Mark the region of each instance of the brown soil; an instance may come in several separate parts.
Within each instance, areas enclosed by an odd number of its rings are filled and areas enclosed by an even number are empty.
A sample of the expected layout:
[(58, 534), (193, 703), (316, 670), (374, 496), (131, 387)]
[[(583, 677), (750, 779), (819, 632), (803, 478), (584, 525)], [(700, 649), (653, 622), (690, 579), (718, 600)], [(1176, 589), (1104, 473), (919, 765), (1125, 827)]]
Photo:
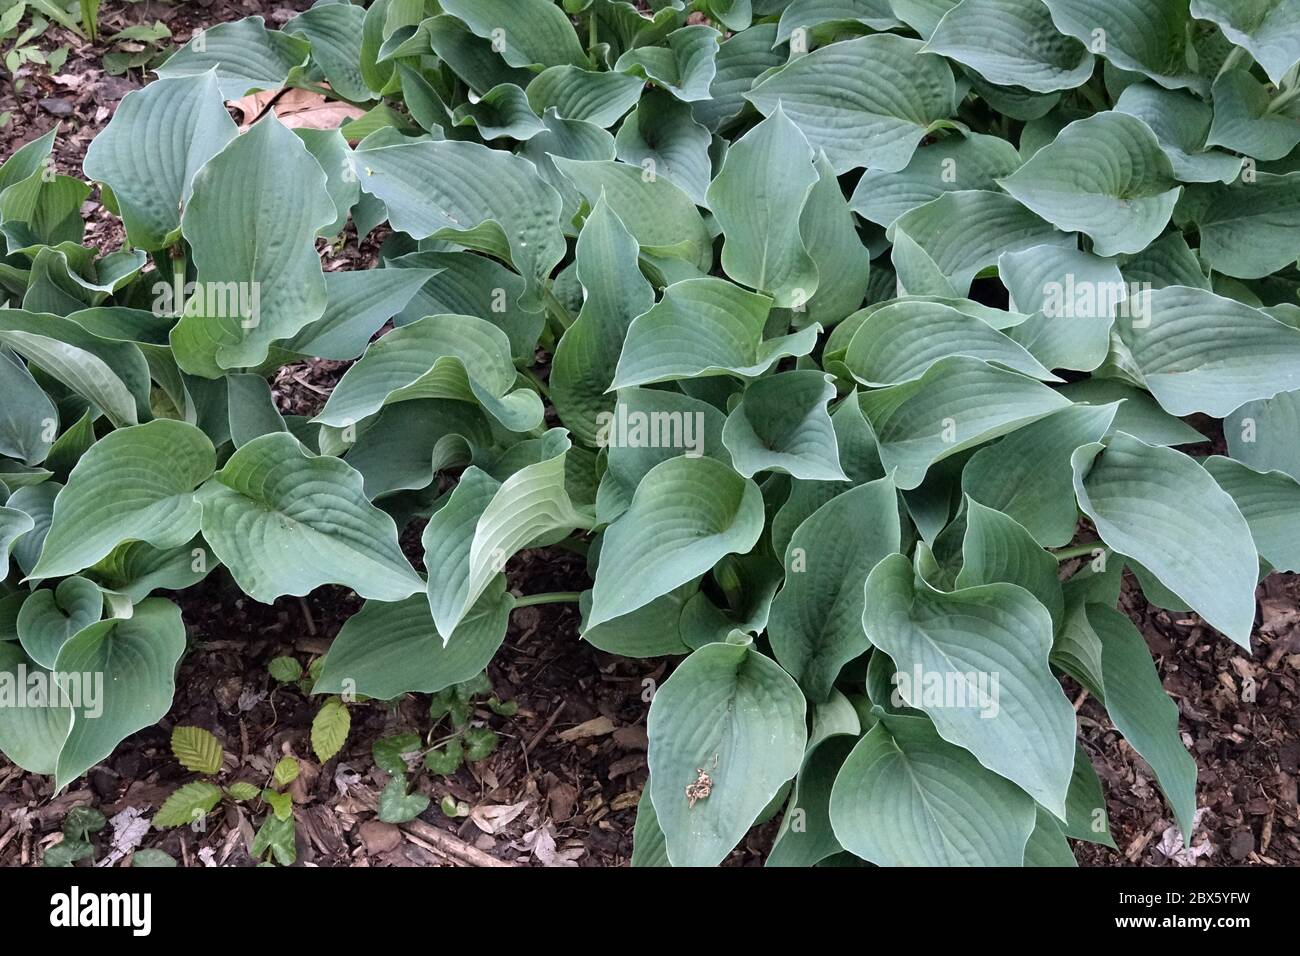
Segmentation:
[[(130, 808), (149, 816), (174, 789), (193, 778), (171, 757), (168, 740), (175, 725), (197, 725), (215, 732), (228, 753), (221, 780), (264, 783), (281, 755), (296, 755), (305, 771), (291, 789), (297, 805), (300, 862), (326, 866), (397, 866), (506, 864), (616, 866), (629, 860), (635, 805), (646, 777), (645, 686), (663, 680), (671, 662), (622, 660), (595, 650), (576, 637), (576, 609), (560, 604), (515, 611), (505, 646), (489, 670), (496, 695), (519, 701), (518, 714), (503, 718), (482, 707), (475, 716), (499, 731), (501, 743), (493, 756), (446, 779), (421, 772), (416, 785), (434, 799), (421, 821), (399, 828), (377, 821), (374, 806), (388, 775), (373, 764), (371, 743), (400, 731), (432, 732), (425, 698), (352, 706), (352, 731), (341, 755), (319, 767), (313, 760), (308, 731), (319, 702), (269, 678), (267, 663), (288, 654), (306, 665), (321, 654), (360, 601), (337, 587), (264, 606), (243, 597), (220, 569), (201, 585), (177, 597), (191, 633), (191, 649), (180, 670), (176, 700), (164, 723), (126, 739), (109, 760), (57, 797), (49, 779), (30, 775), (0, 759), (0, 865), (34, 865), (60, 836), (60, 823), (74, 805), (93, 804), (110, 817)], [(1168, 815), (1148, 768), (1121, 739), (1094, 700), (1078, 700), (1081, 735), (1107, 790), (1111, 824), (1119, 852), (1079, 843), (1075, 851), (1083, 865), (1300, 865), (1297, 783), (1300, 771), (1300, 581), (1280, 574), (1261, 586), (1261, 620), (1250, 656), (1194, 619), (1153, 609), (1129, 586), (1122, 604), (1146, 636), (1168, 690), (1180, 706), (1184, 739), (1199, 764), (1198, 804), (1202, 809), (1192, 854), (1179, 854)], [(107, 122), (118, 100), (144, 80), (104, 75), (99, 64), (105, 49), (53, 28), (51, 35), (74, 49), (58, 76), (31, 75), (20, 97), (6, 83), (0, 103), (14, 118), (0, 133), (1, 156), (62, 122), (55, 160), (60, 171), (78, 176), (86, 145)], [(128, 24), (163, 19), (181, 42), (197, 27), (260, 12), (275, 25), (310, 5), (309, 0), (214, 0), (207, 4), (105, 3), (101, 15), (106, 36)], [(162, 848), (188, 866), (246, 865), (255, 819), (248, 808), (231, 806), (200, 834), (185, 829), (148, 833), (142, 845)], [(519, 556), (507, 570), (514, 593), (579, 590), (588, 584), (580, 557), (540, 550)], [(340, 363), (314, 362), (281, 370), (274, 387), (282, 411), (308, 415), (319, 408), (343, 369)], [(374, 263), (376, 242), (353, 237), (327, 257), (327, 268), (362, 268)], [(89, 202), (87, 239), (107, 251), (121, 244), (120, 226), (96, 202)], [(774, 831), (770, 824), (753, 832), (728, 863), (759, 866)], [(444, 794), (465, 802), (475, 812), (453, 821), (437, 810)]]

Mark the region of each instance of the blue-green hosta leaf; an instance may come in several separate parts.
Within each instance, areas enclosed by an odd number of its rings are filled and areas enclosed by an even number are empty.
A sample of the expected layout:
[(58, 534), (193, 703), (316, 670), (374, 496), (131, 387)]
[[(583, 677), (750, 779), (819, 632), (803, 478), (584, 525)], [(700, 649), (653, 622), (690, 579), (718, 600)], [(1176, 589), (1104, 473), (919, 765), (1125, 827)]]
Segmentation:
[(16, 624), (20, 643), (31, 659), (44, 668), (55, 668), (62, 646), (84, 628), (100, 620), (104, 607), (104, 594), (93, 582), (83, 577), (73, 576), (63, 580), (54, 588), (43, 588), (32, 592), (19, 610)]
[(1178, 708), (1165, 692), (1151, 659), (1151, 653), (1144, 639), (1126, 615), (1114, 608), (1099, 604), (1089, 604), (1087, 610), (1088, 620), (1101, 641), (1107, 712), (1118, 730), (1151, 767), (1167, 799), (1186, 842), (1190, 842), (1196, 806), (1195, 790), (1197, 771), (1196, 763), (1183, 746), (1178, 728)]
[(88, 449), (71, 473), (68, 482), (55, 501), (52, 524), (32, 576), (38, 578), (57, 577), (76, 573), (98, 562), (124, 541), (140, 540), (165, 549), (186, 543), (199, 529), (199, 509), (193, 491), (213, 474), (216, 456), (211, 442), (198, 428), (183, 422), (161, 419), (150, 423), (113, 431)]
[(828, 698), (843, 666), (866, 651), (871, 644), (862, 628), (865, 582), (872, 568), (887, 555), (898, 551), (901, 543), (897, 499), (893, 483), (886, 478), (857, 486), (822, 505), (795, 530), (785, 551), (786, 583), (773, 601), (768, 633), (776, 659), (799, 683), (810, 700), (819, 703)]
[(665, 177), (647, 176), (642, 167), (618, 162), (572, 160), (556, 157), (555, 164), (562, 174), (569, 178), (590, 206), (594, 207), (603, 194), (612, 209), (636, 239), (644, 252), (654, 256), (682, 259), (704, 272), (711, 268), (713, 260), (713, 239), (698, 209), (687, 194)]
[(1067, 407), (1014, 432), (994, 444), (975, 453), (962, 472), (962, 491), (976, 502), (1009, 516), (1025, 528), (1042, 547), (1062, 547), (1073, 539), (1078, 517), (1070, 458), (1076, 448), (1103, 440), (1121, 406), (1116, 403), (1108, 405), (1076, 405)]
[(318, 233), (321, 238), (333, 238), (338, 236), (346, 226), (362, 194), (351, 164), (351, 151), (342, 133), (337, 129), (298, 129), (294, 131), (326, 174), (328, 194), (336, 210), (336, 217), (332, 222), (321, 227)]
[(1270, 91), (1244, 68), (1226, 71), (1216, 79), (1213, 88), (1213, 119), (1206, 141), (1209, 145), (1224, 147), (1262, 161), (1280, 160), (1287, 156), (1300, 141), (1300, 118), (1285, 109), (1275, 109)]
[(471, 403), (439, 399), (419, 399), (386, 406), (379, 414), (365, 421), (356, 429), (355, 440), (349, 444), (345, 461), (363, 475), (367, 496), (373, 499), (396, 491), (429, 487), (439, 470), (469, 463), (481, 450), (492, 446), (496, 441), (490, 421), (481, 409)]
[(1280, 393), (1269, 399), (1251, 402), (1242, 406), (1225, 419), (1223, 428), (1230, 456), (1259, 472), (1279, 471), (1300, 481), (1300, 393), (1294, 390)]
[(1023, 863), (1023, 867), (1074, 867), (1078, 865), (1067, 842), (1062, 824), (1041, 807), (1037, 807), (1035, 826), (1026, 845)]
[(709, 152), (712, 145), (712, 134), (694, 118), (689, 105), (662, 91), (652, 90), (641, 97), (635, 110), (621, 123), (616, 139), (617, 156), (621, 160), (667, 178), (689, 195), (697, 205), (707, 206), (706, 192), (713, 174)]
[(648, 776), (637, 806), (633, 837), (633, 851), (629, 866), (638, 868), (671, 867), (667, 854), (664, 835), (658, 823), (651, 797), (650, 781)]
[(0, 350), (0, 390), (5, 396), (5, 402), (0, 408), (0, 454), (34, 465), (44, 461), (54, 442), (50, 426), (58, 427), (59, 417), (56, 407), (19, 358), (7, 350)]
[(716, 71), (709, 90), (710, 98), (692, 102), (691, 107), (698, 121), (715, 132), (740, 115), (748, 105), (745, 95), (760, 75), (785, 63), (787, 59), (787, 50), (778, 47), (776, 24), (764, 23), (733, 35), (722, 42), (715, 57)]
[(24, 512), (13, 508), (0, 506), (0, 581), (9, 575), (11, 549), (16, 540), (34, 528), (35, 523), (32, 517)]
[(792, 0), (781, 13), (775, 42), (791, 41), (798, 31), (802, 31), (806, 51), (808, 34), (815, 33), (819, 35), (824, 31), (833, 35), (852, 31), (865, 32), (863, 26), (875, 31), (888, 31), (902, 25), (893, 12), (889, 0), (803, 0)]
[(734, 32), (743, 31), (751, 26), (755, 3), (751, 0), (703, 0), (703, 6), (727, 29)]
[(1067, 816), (1063, 830), (1065, 835), (1073, 839), (1097, 843), (1114, 849), (1115, 845), (1111, 834), (1101, 782), (1086, 751), (1079, 743), (1076, 747), (1075, 765), (1067, 801)]
[(1190, 64), (1189, 19), (1186, 0), (1041, 0), (1049, 9), (1058, 30), (1075, 38), (1119, 69), (1144, 75), (1167, 88), (1199, 87), (1200, 83)]
[(1259, 555), (1277, 571), (1296, 571), (1300, 566), (1300, 483), (1285, 473), (1275, 471), (1262, 473), (1230, 458), (1213, 455), (1202, 463), (1204, 467), (1233, 499), (1248, 524)]
[(325, 657), (322, 672), (313, 687), (313, 694), (359, 694), (387, 701), (408, 693), (435, 693), (480, 674), (503, 642), (509, 615), (515, 600), (505, 589), (505, 577), (498, 577), (446, 642), (435, 627), (426, 596), (416, 595), (395, 603), (371, 601), (346, 621)]
[(872, 643), (894, 660), (898, 694), (904, 704), (927, 712), (940, 736), (970, 751), (985, 766), (1012, 781), (1062, 819), (1074, 760), (1075, 716), (1072, 708), (1047, 663), (1052, 643), (1052, 619), (1046, 608), (1025, 589), (1006, 583), (988, 584), (945, 593), (916, 580), (910, 561), (900, 554), (880, 561), (867, 580), (863, 626)]
[(232, 443), (238, 448), (260, 435), (289, 430), (278, 410), (268, 381), (259, 375), (248, 373), (235, 373), (227, 377), (230, 434)]
[(393, 227), (416, 238), (448, 239), (507, 260), (530, 282), (530, 290), (547, 277), (565, 253), (559, 222), (561, 201), (558, 193), (541, 178), (533, 164), (504, 150), (494, 150), (477, 143), (453, 141), (428, 141), (376, 147), (355, 152), (354, 164), (362, 189), (386, 203)]
[(16, 642), (0, 641), (0, 686), (4, 687), (5, 706), (0, 707), (0, 751), (13, 763), (32, 773), (52, 776), (57, 768), (59, 753), (72, 722), (72, 709), (59, 702), (44, 701), (36, 706), (16, 706), (15, 694), (25, 694), (33, 681), (43, 682), (47, 689), (54, 689), (54, 679), (50, 672), (31, 661)]
[(450, 252), (417, 252), (389, 260), (387, 265), (400, 269), (430, 272), (432, 276), (393, 319), (395, 327), (409, 325), (429, 315), (452, 314), (476, 316), (501, 329), (509, 339), (511, 355), (517, 360), (532, 361), (545, 318), (544, 311), (525, 308), (523, 302), (527, 295), (527, 281), (497, 260), (467, 251)]
[(636, 77), (621, 72), (587, 70), (571, 65), (560, 65), (547, 68), (528, 84), (526, 91), (528, 103), (538, 115), (553, 109), (558, 118), (591, 123), (600, 128), (607, 128), (613, 125), (636, 105), (643, 92), (643, 83)]
[(929, 38), (947, 12), (957, 5), (958, 0), (890, 0), (890, 6), (895, 16), (925, 39)]
[(552, 532), (591, 527), (593, 519), (575, 506), (566, 489), (565, 460), (571, 444), (563, 429), (548, 432), (541, 460), (520, 469), (493, 489), (494, 479), (484, 481), (482, 491), (492, 495), (474, 494), (475, 506), (466, 510), (455, 497), (427, 525), (423, 537), (429, 581), (428, 590), (429, 602), (437, 628), (448, 640), (494, 579), (500, 576), (506, 562), (525, 546)]
[(838, 174), (861, 166), (888, 171), (904, 169), (922, 138), (938, 123), (956, 113), (956, 87), (950, 66), (939, 56), (921, 52), (922, 42), (889, 34), (879, 34), (831, 44), (794, 60), (759, 81), (746, 96), (765, 116), (774, 113), (779, 105), (800, 128), (815, 149), (824, 150)]
[[(491, 37), (479, 37), (459, 18), (446, 14), (420, 20), (418, 31), (424, 32), (433, 51), (442, 62), (474, 91), (481, 93), (501, 83), (511, 82), (524, 87), (534, 74), (530, 70), (509, 65), (494, 46)], [(399, 74), (403, 66), (399, 61)], [(403, 85), (407, 85), (404, 76)]]
[(1181, 232), (1172, 231), (1135, 256), (1126, 258), (1121, 265), (1121, 273), (1128, 282), (1147, 283), (1153, 288), (1162, 288), (1169, 285), (1184, 285), (1197, 288), (1210, 289), (1210, 282), (1194, 252), (1190, 248)]
[(998, 261), (999, 277), (1009, 291), (1012, 309), (1032, 313), (1029, 319), (1007, 331), (1008, 336), (1023, 346), (1047, 368), (1092, 371), (1107, 359), (1115, 313), (1128, 301), (1129, 287), (1115, 262), (1067, 246), (1047, 245), (1002, 254)]
[(1020, 428), (1070, 404), (1049, 388), (1017, 373), (998, 369), (981, 360), (956, 355), (934, 363), (920, 378), (871, 392), (860, 398), (862, 409), (877, 439), (882, 463), (902, 490), (918, 488), (931, 465), (952, 455)]
[(1191, 0), (1190, 9), (1192, 16), (1216, 23), (1230, 42), (1246, 49), (1265, 70), (1275, 84), (1281, 84), (1284, 75), (1300, 58), (1300, 10), (1286, 0)]
[(305, 40), (279, 31), (268, 30), (262, 17), (253, 16), (200, 31), (155, 71), (160, 78), (192, 76), (215, 70), (221, 96), (224, 101), (235, 100), (252, 91), (278, 89), (307, 65), (312, 46)]
[(509, 65), (516, 67), (547, 66), (562, 64), (585, 64), (587, 60), (573, 27), (563, 10), (550, 0), (447, 0), (440, 4), (444, 12), (462, 20), (476, 36), (493, 42), (493, 47)]
[(343, 98), (356, 102), (365, 102), (374, 98), (377, 91), (370, 90), (363, 76), (361, 66), (365, 12), (360, 6), (344, 3), (330, 3), (312, 7), (289, 20), (282, 29), (283, 35), (300, 36), (310, 42), (312, 63), (321, 69), (331, 88)]
[(410, 268), (385, 268), (325, 273), (326, 307), (323, 316), (280, 345), (289, 352), (342, 361), (359, 358), (373, 336), (385, 323), (403, 310), (435, 274), (434, 270)]
[(676, 392), (656, 389), (627, 388), (619, 390), (612, 415), (596, 435), (596, 446), (608, 449), (607, 465), (597, 497), (597, 512), (602, 524), (611, 521), (626, 510), (643, 477), (657, 464), (682, 455), (708, 456), (730, 465), (731, 457), (723, 442), (725, 415), (712, 404)]
[(977, 318), (942, 303), (913, 300), (903, 300), (872, 311), (851, 339), (843, 357), (844, 364), (858, 382), (875, 388), (916, 380), (938, 361), (952, 355), (969, 356), (1009, 368), (1039, 379), (1056, 380), (1054, 376), (1019, 344)]
[(759, 378), (748, 386), (727, 419), (722, 438), (736, 470), (747, 478), (761, 471), (783, 472), (799, 479), (822, 481), (848, 481), (840, 465), (836, 438), (827, 405), (837, 395), (832, 376), (810, 369), (785, 372)]
[(682, 280), (669, 286), (658, 304), (631, 322), (612, 387), (618, 388), (713, 375), (759, 376), (784, 356), (809, 354), (816, 341), (817, 325), (792, 334), (766, 340), (762, 339), (772, 300), (715, 277)]
[(60, 790), (112, 753), (119, 742), (134, 732), (157, 723), (172, 705), (175, 669), (187, 643), (179, 607), (161, 598), (149, 598), (135, 607), (131, 618), (105, 620), (84, 628), (61, 647), (54, 671), (61, 675), (81, 675), (83, 684), (102, 674), (102, 687), (95, 679), (96, 693), (73, 702), (71, 724), (59, 752), (55, 774), (55, 786)]
[(370, 346), (363, 357), (346, 372), (315, 422), (342, 428), (358, 422), (394, 402), (425, 398), (440, 398), (476, 402), (511, 431), (529, 431), (541, 422), (543, 409), (536, 392), (525, 388), (513, 390), (516, 375), (506, 334), (482, 318), (457, 315), (432, 315), (386, 334)]
[(633, 73), (644, 77), (686, 102), (709, 99), (710, 87), (715, 75), (715, 61), (719, 48), (720, 34), (712, 27), (700, 23), (681, 28), (668, 35), (664, 45), (646, 45), (629, 50), (620, 56), (615, 66), (616, 71)]
[(905, 213), (938, 197), (944, 192), (970, 190), (997, 190), (997, 179), (1008, 175), (1021, 165), (1021, 159), (1014, 146), (1001, 138), (978, 133), (951, 135), (916, 150), (908, 164), (902, 170), (887, 172), (877, 169), (868, 169), (862, 174), (851, 200), (852, 210), (871, 221), (887, 227)]
[(87, 176), (111, 187), (132, 245), (148, 250), (161, 249), (181, 227), (181, 213), (190, 199), (193, 180), (199, 169), (237, 135), (237, 128), (224, 107), (215, 72), (159, 80), (129, 94), (122, 100), (104, 132), (90, 144), (83, 167)]
[(1283, 175), (1259, 173), (1254, 182), (1202, 187), (1207, 193), (1205, 204), (1195, 216), (1200, 233), (1200, 252), (1211, 269), (1232, 276), (1245, 279), (1261, 278), (1295, 263), (1300, 242), (1300, 170)]
[(56, 481), (44, 480), (38, 483), (20, 487), (10, 495), (6, 507), (10, 510), (21, 512), (29, 517), (33, 524), (29, 529), (12, 542), (10, 551), (12, 559), (24, 573), (29, 574), (37, 563), (49, 528), (57, 495), (63, 486)]
[(1058, 33), (1046, 5), (1015, 0), (963, 0), (944, 15), (929, 38), (925, 50), (945, 56), (973, 69), (989, 82), (1002, 86), (1015, 86), (1041, 93), (1072, 89), (1088, 81), (1093, 71), (1093, 56), (1079, 40)]
[(1171, 164), (1151, 129), (1130, 114), (1112, 111), (1097, 114), (1070, 124), (1048, 145), (1037, 151), (1022, 167), (1000, 181), (1003, 187), (1024, 205), (1063, 230), (1085, 232), (1093, 241), (1093, 251), (1099, 256), (1139, 252), (1165, 229), (1181, 191)]
[[(773, 661), (744, 642), (707, 644), (689, 656), (655, 694), (648, 720), (650, 783), (657, 819), (665, 838), (667, 855), (673, 866), (712, 866), (722, 862), (785, 783), (798, 772), (807, 741), (805, 699), (792, 678)], [(697, 783), (706, 773), (711, 784), (701, 793)]]
[(966, 501), (966, 529), (962, 544), (962, 567), (955, 580), (955, 587), (960, 589), (1001, 582), (1018, 585), (1035, 597), (1050, 612), (1054, 627), (1059, 626), (1064, 613), (1064, 600), (1058, 574), (1058, 562), (1034, 538), (1024, 526), (1008, 515), (983, 505), (968, 497)]
[(475, 101), (462, 104), (455, 109), (453, 118), (457, 126), (474, 125), (484, 140), (506, 137), (520, 141), (524, 141), (545, 130), (545, 126), (531, 106), (523, 90), (514, 84), (501, 84), (489, 90)]
[(1167, 412), (1180, 416), (1200, 412), (1222, 418), (1247, 401), (1263, 399), (1300, 386), (1300, 332), (1257, 309), (1201, 289), (1173, 286), (1140, 294), (1130, 317), (1117, 321), (1118, 334), (1149, 391)]
[(640, 482), (629, 509), (606, 530), (593, 590), (592, 608), (587, 623), (590, 628), (628, 613), (710, 570), (726, 554), (746, 554), (759, 539), (765, 522), (762, 496), (757, 485), (735, 473), (729, 466), (709, 457), (675, 457), (653, 467)]
[(266, 604), (285, 594), (304, 595), (322, 584), (341, 584), (367, 599), (397, 601), (424, 590), (424, 585), (401, 553), (393, 519), (372, 505), (364, 495), (362, 475), (338, 458), (311, 456), (292, 435), (281, 432), (257, 437), (234, 453), (224, 467), (196, 494), (202, 505), (202, 531), (205, 539), (245, 593)]
[(1075, 491), (1082, 511), (1091, 519), (1103, 541), (1120, 554), (1134, 559), (1210, 624), (1247, 649), (1255, 613), (1254, 592), (1258, 566), (1255, 547), (1247, 522), (1231, 498), (1193, 459), (1167, 448), (1152, 446), (1124, 433), (1116, 433), (1103, 452), (1098, 444), (1079, 448), (1073, 457)]
[(841, 190), (833, 169), (824, 153), (819, 153), (814, 165), (818, 177), (804, 206), (799, 226), (804, 245), (816, 266), (818, 274), (817, 291), (796, 318), (798, 326), (813, 323), (829, 328), (857, 310), (864, 300), (871, 280), (870, 253), (859, 238), (852, 211)]
[(1201, 443), (1207, 439), (1202, 434), (1178, 418), (1164, 411), (1147, 392), (1115, 379), (1091, 378), (1063, 386), (1057, 391), (1077, 404), (1097, 406), (1120, 403), (1107, 435), (1115, 431), (1123, 431), (1153, 445), (1172, 446)]
[(855, 855), (881, 866), (1019, 866), (1035, 822), (1034, 801), (1011, 782), (984, 768), (970, 753), (945, 741), (923, 717), (896, 716), (877, 724), (855, 745), (835, 780), (830, 799), (830, 818), (837, 841)]
[(214, 379), (226, 369), (256, 366), (265, 360), (272, 341), (292, 336), (323, 314), (326, 304), (326, 286), (314, 243), (319, 230), (336, 219), (337, 213), (328, 193), (326, 175), (300, 139), (273, 117), (267, 117), (212, 158), (194, 178), (194, 193), (182, 217), (182, 229), (192, 248), (199, 289), (186, 304), (184, 315), (171, 334), (178, 364), (186, 371)]
[(692, 581), (657, 598), (637, 610), (594, 627), (586, 627), (585, 620), (591, 609), (591, 590), (583, 592), (579, 607), (584, 617), (584, 623), (580, 630), (583, 639), (601, 650), (624, 657), (645, 658), (688, 654), (692, 649), (684, 640), (681, 630), (681, 621), (684, 607), (699, 593), (699, 582)]
[(98, 407), (115, 427), (132, 425), (149, 416), (149, 368), (138, 347), (130, 342), (114, 342), (95, 335), (69, 319), (54, 315), (0, 309), (0, 347), (6, 346), (26, 359), (29, 367), (39, 369), (88, 402)]
[(1115, 105), (1115, 110), (1135, 116), (1151, 128), (1169, 160), (1178, 179), (1185, 182), (1231, 182), (1241, 170), (1242, 160), (1222, 151), (1206, 147), (1214, 114), (1210, 106), (1185, 91), (1171, 91), (1149, 83), (1136, 83), (1125, 88)]
[(653, 306), (654, 291), (638, 267), (638, 244), (606, 201), (599, 201), (588, 218), (578, 239), (576, 252), (577, 274), (585, 293), (582, 309), (555, 349), (550, 374), (552, 401), (561, 420), (579, 440), (593, 445), (596, 441), (602, 412), (608, 413), (614, 406), (614, 397), (607, 396), (630, 323)]
[(202, 580), (218, 564), (199, 537), (179, 547), (162, 550), (140, 541), (131, 541), (118, 546), (114, 551), (86, 571), (86, 575), (106, 590), (122, 593), (134, 603), (139, 603), (153, 591), (158, 589), (180, 591)]
[[(577, 215), (584, 198), (572, 180), (559, 171), (555, 163), (556, 157), (586, 161), (612, 161), (616, 154), (615, 138), (604, 129), (590, 122), (560, 118), (552, 108), (543, 112), (542, 121), (546, 129), (523, 144), (518, 154), (533, 162), (542, 178), (560, 194), (562, 202), (561, 222), (567, 233), (572, 231), (571, 223)], [(596, 200), (588, 202), (592, 207), (599, 198), (598, 194)]]
[(818, 176), (812, 165), (813, 152), (797, 126), (788, 119), (779, 104), (773, 113), (730, 147), (722, 167), (708, 190), (709, 204), (724, 234), (722, 266), (731, 279), (772, 297), (777, 308), (799, 308), (805, 305), (818, 287), (818, 269), (804, 243), (799, 227), (801, 213)]
[[(949, 297), (966, 295), (975, 278), (982, 270), (995, 265), (1002, 253), (1045, 244), (1075, 245), (1074, 237), (1057, 229), (1012, 197), (996, 191), (970, 190), (944, 193), (934, 200), (909, 210), (890, 225), (888, 235), (895, 242), (893, 258), (900, 280), (910, 294), (931, 294)], [(899, 256), (904, 235), (929, 258), (930, 264), (947, 288), (928, 292), (915, 281), (904, 282), (905, 272)]]

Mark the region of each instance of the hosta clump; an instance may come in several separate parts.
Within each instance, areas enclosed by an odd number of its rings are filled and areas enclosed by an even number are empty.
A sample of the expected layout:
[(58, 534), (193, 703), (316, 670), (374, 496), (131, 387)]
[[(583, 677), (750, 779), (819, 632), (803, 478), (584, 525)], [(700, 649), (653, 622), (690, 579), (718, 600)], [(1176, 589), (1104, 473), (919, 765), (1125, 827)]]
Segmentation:
[[(86, 183), (50, 169), (48, 135), (15, 153), (0, 170), (3, 231), (0, 457), (0, 660), (5, 677), (107, 673), (102, 698), (0, 708), (0, 749), (63, 787), (167, 709), (185, 634), (178, 606), (153, 592), (184, 590), (217, 567), (258, 602), (341, 584), (366, 600), (337, 636), (312, 688), (338, 710), (356, 699), (455, 693), (490, 663), (516, 606), (578, 598), (585, 641), (616, 655), (681, 658), (648, 710), (650, 779), (637, 811), (635, 864), (717, 865), (755, 823), (782, 814), (769, 863), (1070, 865), (1069, 838), (1111, 845), (1102, 793), (1061, 680), (1095, 698), (1152, 772), (1186, 838), (1195, 816), (1195, 768), (1142, 636), (1116, 605), (1126, 568), (1151, 604), (1199, 617), (1248, 652), (1259, 576), (1300, 567), (1300, 270), (1300, 38), (1289, 3), (967, 0), (958, 3), (652, 2), (644, 10), (621, 0), (322, 3), (275, 32), (256, 18), (212, 28), (176, 54), (93, 142), (84, 169), (125, 223), (128, 247), (106, 255), (81, 243)], [(322, 91), (357, 108), (342, 130), (289, 129), (271, 114), (241, 133), (222, 102), (282, 85)], [(558, 545), (587, 554), (593, 581), (582, 594), (515, 594), (503, 572), (520, 550)], [(352, 363), (314, 418), (280, 415), (267, 382), (277, 369), (309, 357)], [(360, 234), (391, 226), (376, 269), (323, 272), (318, 252), (351, 222)], [(421, 529), (424, 573), (398, 547), (406, 529)]]

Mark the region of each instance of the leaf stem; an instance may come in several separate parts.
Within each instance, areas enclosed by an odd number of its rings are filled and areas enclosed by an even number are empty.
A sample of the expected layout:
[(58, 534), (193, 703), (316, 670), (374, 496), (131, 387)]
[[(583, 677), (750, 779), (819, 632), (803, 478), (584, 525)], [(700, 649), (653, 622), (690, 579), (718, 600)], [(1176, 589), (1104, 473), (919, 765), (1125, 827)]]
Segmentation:
[(514, 607), (518, 608), (544, 604), (563, 603), (577, 603), (580, 598), (580, 592), (549, 592), (523, 596), (516, 599)]
[(530, 368), (522, 368), (520, 373), (538, 392), (543, 399), (550, 400), (550, 392), (546, 383)]
[(1106, 545), (1100, 539), (1071, 546), (1053, 552), (1054, 557), (1060, 562), (1079, 557), (1090, 556), (1097, 550), (1106, 550)]

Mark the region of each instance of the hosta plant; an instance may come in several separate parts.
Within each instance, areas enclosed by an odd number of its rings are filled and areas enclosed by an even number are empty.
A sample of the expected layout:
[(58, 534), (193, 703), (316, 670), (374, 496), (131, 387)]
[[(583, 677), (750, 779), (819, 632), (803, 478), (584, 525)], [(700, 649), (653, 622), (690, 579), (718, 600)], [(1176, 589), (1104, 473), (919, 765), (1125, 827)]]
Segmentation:
[[(769, 865), (1070, 865), (1069, 839), (1111, 844), (1101, 784), (1077, 738), (1073, 698), (1087, 691), (1148, 766), (1185, 838), (1194, 824), (1196, 771), (1142, 635), (1116, 605), (1126, 570), (1148, 602), (1198, 619), (1249, 653), (1259, 577), (1300, 567), (1300, 23), (1289, 0), (857, 0), (853, 1), (379, 0), (368, 5), (323, 2), (273, 31), (259, 17), (207, 29), (126, 98), (85, 157), (85, 180), (52, 169), (50, 135), (19, 149), (1, 168), (0, 325), (0, 678), (0, 750), (63, 788), (167, 710), (186, 636), (178, 592), (216, 570), (260, 603), (335, 584), (365, 599), (335, 638), (311, 689), (338, 712), (357, 699), (446, 694), (484, 671), (518, 606), (576, 600), (585, 641), (610, 654), (677, 659), (648, 709), (650, 778), (637, 810), (634, 864), (718, 865), (756, 822), (781, 816)], [(223, 104), (253, 91), (298, 86), (354, 107), (342, 129), (290, 129), (270, 114), (242, 132)], [(312, 357), (352, 363), (313, 418), (281, 415), (267, 383), (279, 368)], [(538, 547), (585, 553), (592, 578), (580, 595), (506, 588), (512, 557)], [(82, 244), (87, 179), (124, 223), (126, 246), (109, 252)], [(324, 272), (320, 249), (387, 224), (375, 269)], [(395, 765), (392, 818), (406, 817), (405, 766)], [(422, 567), (398, 543), (420, 539)]]

